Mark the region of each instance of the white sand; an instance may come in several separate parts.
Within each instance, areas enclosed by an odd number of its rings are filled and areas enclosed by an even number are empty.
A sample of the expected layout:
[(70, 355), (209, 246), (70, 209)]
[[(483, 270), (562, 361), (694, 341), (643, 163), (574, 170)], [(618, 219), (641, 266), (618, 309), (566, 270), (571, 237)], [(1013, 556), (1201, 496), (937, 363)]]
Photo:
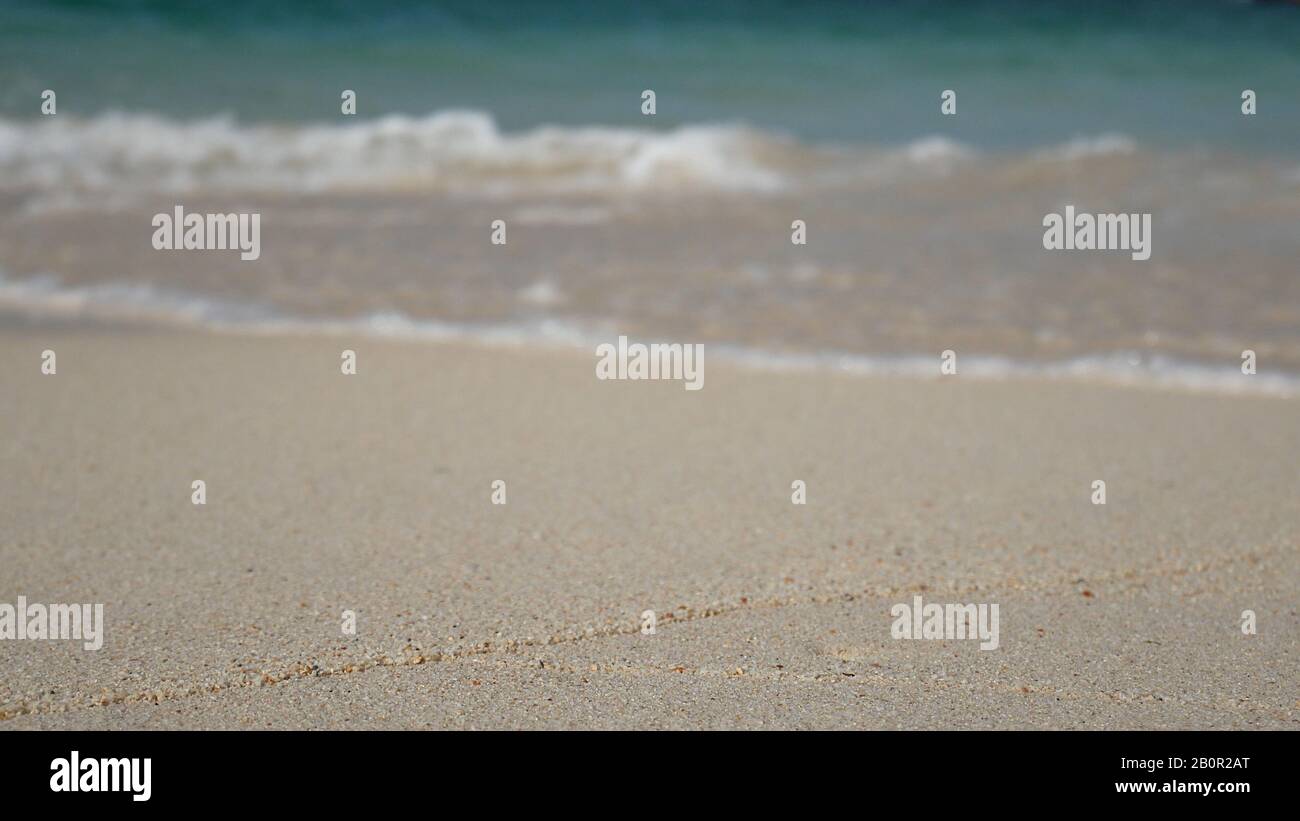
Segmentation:
[[(27, 330), (0, 331), (0, 601), (104, 602), (108, 628), (103, 650), (87, 652), (76, 642), (0, 641), (0, 728), (271, 727), (793, 727), (1296, 728), (1300, 633), (1300, 402), (1054, 383), (897, 380), (738, 371), (710, 362), (703, 392), (672, 383), (596, 382), (592, 357), (369, 341)], [(894, 641), (888, 608), (920, 592), (928, 601), (999, 603), (1000, 649), (983, 652), (971, 641)], [(339, 374), (339, 350), (358, 350), (360, 374)], [(42, 349), (58, 351), (58, 376), (38, 373)], [(1259, 635), (1243, 636), (1238, 623), (1243, 609), (1257, 612)], [(492, 480), (507, 481), (508, 505), (489, 504)], [(657, 634), (639, 634), (638, 614), (659, 612)], [(1107, 480), (1108, 505), (1090, 504), (1091, 481)], [(790, 504), (792, 480), (808, 482), (808, 505)], [(190, 504), (190, 482), (207, 481), (207, 506)], [(342, 610), (359, 613), (358, 635), (341, 634)]]

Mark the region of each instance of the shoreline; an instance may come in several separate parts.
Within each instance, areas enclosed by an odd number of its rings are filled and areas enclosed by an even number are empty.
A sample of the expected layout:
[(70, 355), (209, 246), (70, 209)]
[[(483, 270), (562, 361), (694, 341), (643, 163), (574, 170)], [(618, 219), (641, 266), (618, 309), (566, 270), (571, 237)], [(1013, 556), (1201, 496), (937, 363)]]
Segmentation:
[[(1286, 399), (1300, 398), (1300, 374), (1286, 371), (1244, 374), (1241, 368), (1136, 351), (1120, 351), (1055, 360), (1021, 359), (995, 354), (960, 355), (958, 374), (941, 374), (942, 354), (866, 354), (843, 351), (779, 351), (726, 343), (696, 343), (711, 352), (710, 360), (729, 368), (772, 373), (820, 373), (872, 378), (897, 378), (928, 381), (957, 377), (984, 382), (1060, 382), (1088, 386)], [(0, 276), (0, 334), (52, 326), (67, 333), (168, 334), (211, 334), (234, 338), (325, 340), (358, 339), (379, 343), (458, 346), (507, 351), (537, 351), (543, 354), (584, 355), (627, 334), (600, 334), (593, 325), (585, 328), (556, 319), (542, 319), (529, 323), (477, 324), (414, 319), (398, 313), (348, 319), (269, 318), (249, 321), (204, 319), (197, 305), (170, 318), (159, 315), (152, 321), (113, 315), (129, 306), (107, 306), (100, 314), (78, 304), (73, 312), (55, 305), (5, 309), (4, 279)], [(667, 340), (664, 334), (647, 334), (632, 341), (658, 343)]]

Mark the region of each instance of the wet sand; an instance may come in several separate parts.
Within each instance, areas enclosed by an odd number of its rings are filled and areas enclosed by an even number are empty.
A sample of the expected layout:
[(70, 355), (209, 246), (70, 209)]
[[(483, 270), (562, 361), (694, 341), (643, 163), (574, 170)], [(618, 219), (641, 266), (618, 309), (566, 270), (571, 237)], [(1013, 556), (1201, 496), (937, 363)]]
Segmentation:
[[(345, 727), (1298, 728), (1300, 661), (1300, 404), (1295, 400), (1051, 382), (900, 379), (742, 370), (709, 360), (702, 392), (670, 382), (597, 382), (591, 355), (343, 338), (256, 337), (77, 329), (47, 325), (0, 329), (0, 601), (104, 602), (105, 646), (93, 653), (70, 641), (0, 641), (0, 728)], [(972, 640), (894, 641), (889, 608), (920, 593), (927, 601), (1000, 604), (1000, 649), (982, 652)], [(339, 351), (357, 350), (358, 375), (339, 374)], [(40, 352), (57, 351), (58, 375), (40, 374)], [(807, 505), (790, 504), (793, 480), (807, 481)], [(207, 482), (207, 505), (191, 505), (192, 480)], [(1091, 504), (1092, 480), (1107, 481), (1107, 505)], [(639, 614), (657, 611), (656, 634), (640, 634)], [(1255, 610), (1259, 634), (1242, 635), (1240, 616)], [(506, 481), (508, 504), (491, 504), (491, 483)], [(342, 610), (357, 612), (357, 635), (342, 634)]]

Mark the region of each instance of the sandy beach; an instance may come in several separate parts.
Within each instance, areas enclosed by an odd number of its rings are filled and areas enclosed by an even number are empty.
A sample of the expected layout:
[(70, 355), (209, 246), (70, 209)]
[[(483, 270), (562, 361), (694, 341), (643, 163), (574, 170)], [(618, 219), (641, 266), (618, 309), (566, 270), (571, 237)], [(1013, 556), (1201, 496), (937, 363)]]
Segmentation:
[[(690, 393), (674, 382), (598, 382), (590, 353), (330, 337), (252, 336), (76, 328), (47, 323), (0, 330), (0, 601), (103, 602), (107, 627), (100, 651), (69, 641), (0, 641), (0, 728), (1290, 728), (1300, 726), (1300, 631), (1295, 580), (1300, 577), (1300, 416), (1297, 400), (1044, 381), (864, 377), (828, 372), (765, 372), (709, 361), (706, 389)], [(919, 595), (938, 601), (1000, 604), (1000, 647), (982, 652), (974, 641), (891, 639), (890, 607)], [(340, 374), (342, 349), (357, 351), (358, 374)], [(57, 375), (41, 375), (41, 351), (57, 351)], [(791, 504), (791, 481), (807, 482), (807, 505)], [(1257, 613), (1258, 635), (1242, 635), (1241, 611)], [(191, 504), (192, 480), (206, 481), (207, 505)], [(1107, 482), (1107, 504), (1091, 504), (1093, 480)], [(508, 503), (491, 504), (492, 481), (506, 482)], [(642, 611), (657, 613), (656, 634), (640, 633)], [(357, 613), (356, 635), (341, 632), (343, 610)]]

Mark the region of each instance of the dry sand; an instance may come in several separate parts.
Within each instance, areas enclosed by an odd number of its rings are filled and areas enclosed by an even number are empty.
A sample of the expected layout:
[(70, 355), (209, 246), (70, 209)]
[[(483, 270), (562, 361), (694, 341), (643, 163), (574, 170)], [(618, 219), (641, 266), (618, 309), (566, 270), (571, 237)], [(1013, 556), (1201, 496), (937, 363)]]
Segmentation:
[[(391, 342), (56, 329), (46, 326), (0, 330), (0, 602), (104, 602), (108, 635), (97, 653), (68, 641), (0, 641), (0, 728), (496, 727), (925, 728), (1299, 728), (1300, 401), (1054, 383), (894, 379), (738, 370), (707, 359), (705, 390), (687, 393), (679, 383), (597, 382), (589, 355)], [(982, 652), (973, 641), (893, 641), (889, 608), (919, 592), (929, 601), (999, 603), (1001, 648)], [(656, 635), (640, 635), (637, 615), (648, 608), (660, 613)], [(339, 374), (340, 349), (358, 350), (359, 374)], [(40, 351), (57, 351), (58, 375), (40, 375)], [(1090, 504), (1092, 480), (1108, 482), (1108, 505)], [(191, 480), (207, 481), (207, 506), (191, 505)], [(808, 482), (807, 506), (790, 504), (792, 480)], [(341, 634), (342, 610), (358, 612), (358, 635)], [(507, 482), (508, 505), (490, 504), (490, 484)], [(1240, 632), (1244, 609), (1258, 614), (1258, 636)]]

